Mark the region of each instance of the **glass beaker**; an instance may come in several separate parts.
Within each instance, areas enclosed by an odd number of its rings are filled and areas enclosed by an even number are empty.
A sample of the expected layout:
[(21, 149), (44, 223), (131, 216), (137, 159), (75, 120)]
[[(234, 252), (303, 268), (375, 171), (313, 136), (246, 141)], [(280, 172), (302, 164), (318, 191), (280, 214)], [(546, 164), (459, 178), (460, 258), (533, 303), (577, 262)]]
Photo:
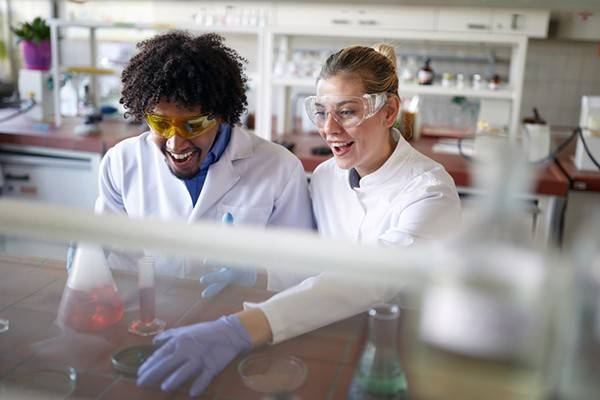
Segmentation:
[(368, 338), (356, 369), (348, 394), (348, 400), (401, 399), (407, 398), (407, 382), (401, 366), (397, 346), (397, 331), (400, 313), (399, 307), (394, 304), (382, 304), (372, 307), (369, 311), (369, 331)]
[(81, 242), (76, 249), (68, 279), (59, 308), (57, 320), (61, 325), (68, 326), (78, 331), (98, 331), (114, 324), (121, 320), (124, 312), (123, 305), (111, 273), (107, 265), (105, 256), (101, 247)]
[(160, 320), (155, 317), (156, 306), (155, 295), (155, 283), (154, 258), (150, 256), (144, 256), (138, 262), (138, 278), (139, 300), (139, 319), (131, 322), (128, 329), (130, 333), (142, 336), (152, 336), (164, 330), (166, 324), (165, 321)]

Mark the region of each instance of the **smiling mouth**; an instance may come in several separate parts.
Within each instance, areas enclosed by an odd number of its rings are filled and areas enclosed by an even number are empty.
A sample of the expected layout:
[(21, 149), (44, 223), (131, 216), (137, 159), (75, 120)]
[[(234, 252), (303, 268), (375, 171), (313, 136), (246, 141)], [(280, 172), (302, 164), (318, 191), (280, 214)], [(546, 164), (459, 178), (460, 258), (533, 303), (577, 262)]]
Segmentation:
[(192, 149), (182, 153), (174, 153), (167, 150), (165, 151), (173, 161), (177, 164), (185, 163), (185, 162), (190, 160), (193, 156), (195, 154), (200, 152), (197, 150)]
[(333, 153), (338, 156), (343, 155), (349, 152), (351, 148), (354, 143), (353, 141), (349, 141), (347, 142), (343, 142), (329, 143)]

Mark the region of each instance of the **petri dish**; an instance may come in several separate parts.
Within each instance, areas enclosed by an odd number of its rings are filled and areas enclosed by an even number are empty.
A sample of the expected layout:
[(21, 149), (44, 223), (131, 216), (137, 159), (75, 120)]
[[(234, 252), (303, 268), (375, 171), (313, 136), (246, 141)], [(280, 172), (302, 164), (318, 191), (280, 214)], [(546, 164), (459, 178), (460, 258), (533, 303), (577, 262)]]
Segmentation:
[(150, 357), (158, 347), (154, 345), (137, 345), (133, 346), (121, 348), (112, 353), (111, 362), (113, 369), (125, 375), (136, 378), (139, 367), (144, 363), (146, 359)]
[(246, 387), (258, 392), (268, 394), (288, 394), (293, 392), (301, 386), (305, 382), (307, 375), (307, 368), (303, 361), (296, 357), (289, 355), (283, 355), (263, 353), (249, 355), (238, 363), (238, 371)]
[(69, 366), (51, 365), (34, 361), (26, 361), (7, 374), (0, 382), (0, 398), (33, 399), (63, 399), (72, 394), (76, 387), (77, 381), (77, 373), (75, 369)]

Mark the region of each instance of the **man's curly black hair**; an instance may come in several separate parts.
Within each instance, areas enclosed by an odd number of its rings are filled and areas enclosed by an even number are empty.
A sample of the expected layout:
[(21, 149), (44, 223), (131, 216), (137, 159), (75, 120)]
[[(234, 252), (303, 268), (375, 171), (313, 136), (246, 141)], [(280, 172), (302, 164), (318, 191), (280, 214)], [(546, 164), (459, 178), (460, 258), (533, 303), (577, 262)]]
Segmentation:
[(123, 72), (121, 78), (123, 85), (121, 101), (126, 110), (126, 116), (132, 116), (138, 121), (143, 119), (145, 113), (150, 111), (162, 100), (167, 100), (181, 107), (190, 108), (200, 106), (204, 110), (230, 124), (238, 123), (247, 103), (245, 88), (247, 78), (243, 70), (243, 64), (248, 62), (234, 50), (224, 45), (224, 38), (217, 34), (208, 34), (193, 36), (183, 31), (171, 31), (140, 42), (136, 45), (140, 52), (133, 56)]

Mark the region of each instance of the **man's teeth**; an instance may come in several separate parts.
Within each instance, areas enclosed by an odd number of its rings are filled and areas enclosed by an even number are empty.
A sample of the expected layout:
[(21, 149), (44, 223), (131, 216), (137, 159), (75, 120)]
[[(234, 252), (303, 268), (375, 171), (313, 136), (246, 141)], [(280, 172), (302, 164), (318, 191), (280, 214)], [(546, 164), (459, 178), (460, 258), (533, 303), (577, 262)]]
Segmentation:
[(187, 158), (192, 155), (193, 151), (189, 151), (189, 152), (179, 154), (173, 153), (170, 152), (170, 154), (174, 159), (179, 160), (183, 160)]

